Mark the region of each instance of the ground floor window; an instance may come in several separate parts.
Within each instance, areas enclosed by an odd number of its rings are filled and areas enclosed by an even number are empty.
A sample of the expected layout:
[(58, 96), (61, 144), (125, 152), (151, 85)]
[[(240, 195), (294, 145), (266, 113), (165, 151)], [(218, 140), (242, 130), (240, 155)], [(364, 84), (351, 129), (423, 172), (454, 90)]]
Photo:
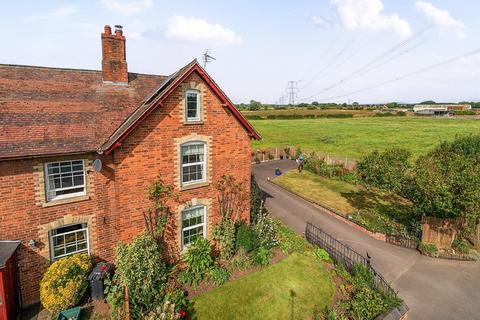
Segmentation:
[(77, 253), (85, 252), (89, 253), (88, 229), (87, 224), (83, 224), (75, 224), (62, 227), (55, 229), (50, 232), (50, 243), (52, 260), (58, 259), (62, 257)]
[(182, 211), (182, 248), (187, 247), (200, 237), (206, 237), (206, 217), (205, 219), (206, 213), (205, 206), (197, 206), (195, 207), (189, 208)]

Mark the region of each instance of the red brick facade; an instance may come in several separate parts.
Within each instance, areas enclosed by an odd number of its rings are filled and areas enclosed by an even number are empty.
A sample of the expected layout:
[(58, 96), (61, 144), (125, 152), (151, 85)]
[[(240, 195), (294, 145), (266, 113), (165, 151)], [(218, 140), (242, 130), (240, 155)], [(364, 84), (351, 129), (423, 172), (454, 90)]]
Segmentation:
[[(248, 192), (250, 177), (250, 138), (247, 131), (212, 91), (205, 81), (197, 73), (193, 73), (167, 97), (163, 105), (156, 108), (123, 142), (121, 146), (108, 155), (100, 155), (95, 153), (45, 158), (0, 161), (0, 239), (21, 240), (20, 261), (21, 286), (24, 306), (37, 301), (39, 297), (38, 286), (43, 272), (50, 262), (49, 255), (48, 230), (54, 227), (80, 221), (88, 223), (91, 254), (112, 261), (114, 247), (118, 241), (128, 241), (145, 229), (142, 213), (151, 206), (146, 191), (159, 173), (166, 183), (174, 185), (179, 195), (178, 203), (171, 203), (175, 213), (171, 218), (166, 231), (171, 253), (178, 254), (180, 246), (180, 208), (187, 207), (193, 203), (208, 203), (207, 216), (207, 234), (218, 217), (214, 182), (225, 174), (232, 174), (240, 181), (244, 181)], [(54, 159), (89, 159), (88, 163), (99, 156), (103, 162), (103, 170), (96, 172), (87, 164), (87, 197), (56, 205), (43, 201), (41, 178), (43, 164)], [(179, 161), (177, 140), (186, 137), (207, 137), (209, 141), (208, 156), (208, 167), (209, 182), (198, 187), (181, 190), (178, 184)], [(184, 85), (198, 85), (202, 87), (203, 122), (185, 125), (183, 116), (184, 100)], [(248, 219), (249, 208), (245, 208), (244, 218)], [(37, 243), (35, 247), (28, 246), (31, 239)]]

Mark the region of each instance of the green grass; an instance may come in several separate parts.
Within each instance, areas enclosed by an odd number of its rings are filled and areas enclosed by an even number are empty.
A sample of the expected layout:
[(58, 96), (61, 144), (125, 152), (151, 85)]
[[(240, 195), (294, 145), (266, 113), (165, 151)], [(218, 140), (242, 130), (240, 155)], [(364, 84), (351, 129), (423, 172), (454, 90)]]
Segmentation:
[(253, 142), (253, 149), (270, 148), (288, 146), (299, 146), (304, 150), (314, 151), (336, 157), (347, 157), (351, 159), (359, 159), (366, 154), (376, 149), (381, 150), (391, 147), (403, 147), (409, 149), (416, 156), (430, 150), (442, 140), (453, 140), (456, 135), (464, 135), (479, 132), (480, 128), (480, 120), (468, 119), (397, 117), (378, 118), (374, 117), (365, 117), (361, 118), (341, 119), (312, 119), (290, 120), (250, 120), (262, 136), (262, 140)]
[[(334, 290), (331, 276), (322, 263), (311, 254), (294, 253), (283, 260), (260, 271), (235, 280), (193, 299), (195, 312), (199, 320), (230, 319), (260, 319), (265, 320), (272, 319), (311, 319), (315, 305), (321, 308), (331, 304)], [(292, 315), (292, 303), (291, 292), (294, 292), (293, 303), (293, 318)]]
[(292, 170), (272, 180), (277, 184), (314, 202), (332, 209), (345, 217), (351, 215), (355, 221), (373, 231), (384, 232), (392, 232), (401, 224), (407, 225), (412, 213), (410, 205), (406, 200), (397, 196), (369, 191), (361, 187), (343, 181), (325, 178), (304, 170), (302, 173)]

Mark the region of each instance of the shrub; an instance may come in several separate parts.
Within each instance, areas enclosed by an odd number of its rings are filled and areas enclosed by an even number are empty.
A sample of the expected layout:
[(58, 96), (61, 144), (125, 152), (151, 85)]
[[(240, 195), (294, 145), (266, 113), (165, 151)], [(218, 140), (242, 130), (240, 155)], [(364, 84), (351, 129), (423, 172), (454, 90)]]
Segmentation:
[(259, 247), (258, 249), (253, 252), (253, 258), (254, 262), (258, 265), (265, 266), (269, 264), (272, 256), (273, 254), (271, 250), (264, 247)]
[(51, 264), (45, 273), (40, 283), (40, 296), (41, 302), (44, 308), (55, 314), (63, 310), (74, 306), (80, 302), (88, 286), (87, 277), (91, 269), (91, 262), (90, 257), (85, 253), (68, 256), (60, 259)]
[(254, 223), (257, 219), (257, 217), (262, 211), (262, 204), (264, 200), (265, 196), (264, 192), (263, 191), (258, 185), (254, 176), (252, 174), (251, 178), (250, 207), (250, 221)]
[(273, 154), (269, 152), (267, 156), (269, 160), (274, 160), (274, 155)]
[(374, 276), (371, 270), (366, 266), (362, 264), (355, 264), (352, 269), (353, 282), (354, 284), (357, 288), (364, 287), (372, 287), (374, 282)]
[(385, 299), (383, 295), (379, 292), (368, 287), (363, 287), (356, 291), (351, 299), (348, 304), (348, 311), (352, 318), (356, 320), (373, 319), (389, 309), (390, 305), (389, 301)]
[(418, 247), (418, 250), (423, 254), (432, 257), (438, 257), (438, 249), (435, 244), (421, 242)]
[(399, 148), (394, 148), (383, 151), (385, 152), (374, 151), (365, 157), (357, 164), (357, 171), (360, 178), (368, 185), (384, 190), (397, 193), (401, 191), (405, 182), (407, 170), (410, 168), (410, 164), (409, 160), (411, 156), (411, 152), (405, 149)]
[(235, 245), (236, 249), (243, 248), (246, 252), (250, 252), (257, 248), (258, 236), (255, 231), (255, 230), (245, 223), (241, 222), (238, 226), (236, 232), (236, 240)]
[(457, 238), (452, 242), (452, 247), (462, 254), (466, 254), (469, 253), (470, 249), (470, 247), (466, 241), (465, 240), (461, 240)]
[(248, 268), (252, 265), (252, 262), (250, 257), (246, 251), (242, 249), (239, 249), (236, 254), (232, 257), (231, 262), (231, 266), (233, 269), (237, 269), (244, 270)]
[(404, 195), (412, 202), (417, 212), (441, 218), (465, 218), (469, 223), (470, 228), (466, 234), (472, 232), (477, 220), (480, 216), (480, 179), (480, 135), (458, 137), (450, 142), (444, 142), (436, 148), (425, 155), (418, 158), (412, 171), (411, 177), (405, 185)]
[(322, 261), (331, 263), (332, 261), (332, 260), (329, 254), (325, 249), (317, 247), (316, 249), (315, 247), (315, 255), (318, 259)]
[(209, 275), (209, 277), (212, 281), (214, 283), (217, 285), (221, 285), (225, 283), (229, 280), (230, 276), (230, 272), (226, 269), (218, 266), (210, 270)]
[(222, 259), (228, 259), (234, 254), (235, 250), (235, 225), (233, 221), (226, 219), (221, 221), (213, 228), (212, 233), (212, 238), (219, 243), (220, 255)]
[(291, 149), (288, 147), (287, 146), (284, 150), (286, 156), (288, 159), (291, 155)]
[(300, 147), (296, 147), (295, 158), (296, 159), (297, 159), (302, 155), (302, 151), (301, 151)]
[(280, 247), (284, 253), (288, 254), (294, 252), (298, 252), (302, 253), (306, 251), (311, 245), (302, 237), (298, 235), (293, 231), (287, 227), (281, 222), (275, 219), (274, 221), (278, 239)]
[(115, 262), (116, 268), (115, 273), (111, 281), (107, 281), (107, 300), (114, 310), (123, 311), (124, 301), (124, 288), (127, 287), (129, 296), (130, 306), (130, 313), (133, 318), (141, 318), (150, 312), (154, 306), (160, 304), (164, 295), (168, 277), (168, 271), (166, 265), (162, 259), (162, 246), (149, 234), (142, 234), (137, 237), (129, 244), (120, 243), (115, 250)]
[(261, 213), (257, 215), (256, 220), (252, 223), (252, 227), (255, 231), (257, 235), (257, 239), (258, 245), (264, 247), (268, 249), (278, 246), (279, 242), (277, 236), (276, 228), (273, 219), (265, 208), (261, 208)]
[(189, 284), (193, 287), (197, 287), (200, 282), (204, 280), (208, 273), (214, 265), (214, 261), (211, 254), (211, 248), (210, 243), (207, 239), (203, 238), (199, 238), (188, 248), (187, 252), (183, 254), (182, 259), (185, 264), (186, 264), (186, 268), (181, 272), (179, 276), (179, 280), (183, 283)]

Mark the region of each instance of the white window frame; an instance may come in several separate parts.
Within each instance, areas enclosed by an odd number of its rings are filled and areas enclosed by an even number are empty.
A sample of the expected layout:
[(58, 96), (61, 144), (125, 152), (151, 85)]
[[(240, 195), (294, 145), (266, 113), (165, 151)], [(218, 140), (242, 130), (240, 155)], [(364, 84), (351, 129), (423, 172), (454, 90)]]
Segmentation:
[[(196, 122), (201, 121), (201, 107), (200, 92), (199, 90), (189, 89), (190, 90), (186, 90), (185, 97), (185, 121), (188, 122)], [(189, 117), (188, 114), (188, 95), (194, 93), (196, 96), (197, 103), (196, 107), (197, 115), (196, 117)]]
[[(68, 160), (48, 162), (44, 164), (45, 179), (46, 199), (48, 201), (52, 201), (64, 199), (86, 195), (86, 179), (85, 160), (81, 159), (76, 159), (74, 160)], [(49, 176), (54, 175), (48, 173), (48, 165), (57, 163), (59, 164), (67, 162), (71, 163), (75, 161), (82, 161), (83, 181), (83, 185), (74, 186), (62, 188), (58, 188), (50, 189)], [(51, 196), (50, 195), (52, 192), (61, 191), (72, 189), (77, 189), (83, 187), (83, 191), (67, 194)]]
[[(181, 185), (184, 186), (199, 183), (205, 182), (206, 180), (206, 176), (207, 154), (207, 143), (202, 141), (190, 141), (192, 142), (187, 142), (180, 145), (180, 164), (181, 168), (180, 173), (180, 177)], [(188, 146), (192, 146), (190, 145), (203, 145), (204, 154), (203, 155), (203, 161), (202, 161), (191, 163), (184, 164), (183, 161), (182, 147)], [(201, 164), (202, 166), (202, 179), (194, 180), (186, 182), (183, 181), (183, 172), (185, 167), (193, 166)]]
[[(207, 215), (207, 206), (203, 205), (196, 205), (198, 206), (194, 206), (186, 208), (181, 211), (181, 224), (180, 222), (181, 230), (181, 246), (182, 250), (189, 247), (192, 243), (186, 244), (184, 244), (184, 234), (183, 236), (184, 231), (185, 231), (197, 228), (200, 226), (203, 226), (203, 237), (206, 238), (207, 234), (206, 235)], [(198, 209), (200, 208), (204, 209), (203, 210), (203, 223), (198, 224), (184, 228), (183, 226), (184, 214), (186, 212)]]
[[(62, 226), (56, 229), (51, 230), (49, 233), (50, 251), (51, 257), (51, 261), (55, 261), (63, 257), (79, 253), (86, 252), (90, 256), (90, 248), (89, 233), (88, 226), (86, 223), (84, 228), (79, 229), (58, 234), (53, 234), (54, 231), (64, 227), (72, 226), (70, 225)], [(81, 249), (74, 252), (67, 253), (57, 256), (55, 256), (54, 238), (63, 236), (74, 233), (78, 233), (79, 232), (85, 232), (86, 249)], [(78, 246), (78, 241), (75, 241), (76, 246)], [(63, 246), (66, 247), (65, 240)], [(83, 223), (78, 224), (83, 226)], [(71, 225), (76, 225), (75, 223)]]

